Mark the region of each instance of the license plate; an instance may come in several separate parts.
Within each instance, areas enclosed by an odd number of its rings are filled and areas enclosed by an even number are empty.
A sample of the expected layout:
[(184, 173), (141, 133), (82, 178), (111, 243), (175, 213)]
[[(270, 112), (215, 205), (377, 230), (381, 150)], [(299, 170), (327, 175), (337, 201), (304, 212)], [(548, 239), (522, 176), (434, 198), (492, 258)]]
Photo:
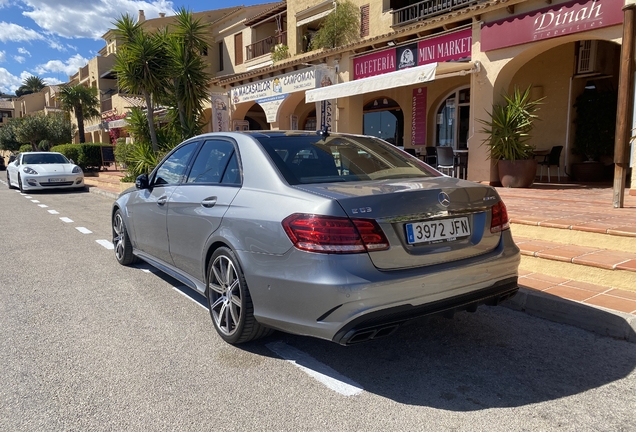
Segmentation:
[(407, 244), (432, 243), (437, 243), (454, 241), (460, 238), (470, 236), (471, 232), (467, 217), (459, 217), (461, 218), (440, 219), (438, 220), (406, 224)]
[(48, 181), (49, 183), (56, 182), (63, 182), (66, 180), (63, 178), (49, 178)]

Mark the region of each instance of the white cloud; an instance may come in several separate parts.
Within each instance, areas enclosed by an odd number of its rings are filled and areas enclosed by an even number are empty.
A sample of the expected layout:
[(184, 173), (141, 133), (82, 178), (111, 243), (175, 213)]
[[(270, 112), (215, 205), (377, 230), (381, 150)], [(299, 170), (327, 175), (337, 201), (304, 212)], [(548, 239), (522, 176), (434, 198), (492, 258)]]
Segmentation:
[(6, 53), (4, 51), (0, 51), (0, 63), (6, 61)]
[(21, 54), (31, 56), (30, 52), (26, 49), (22, 47), (20, 47), (16, 50)]
[(0, 68), (0, 92), (5, 93), (14, 93), (16, 89), (22, 85), (22, 79), (13, 75), (7, 70), (3, 68)]
[(164, 0), (148, 1), (120, 0), (84, 0), (78, 8), (77, 0), (23, 0), (32, 10), (27, 11), (22, 14), (33, 19), (38, 26), (50, 33), (68, 38), (87, 38), (100, 39), (103, 34), (113, 27), (112, 23), (123, 14), (127, 13), (136, 17), (139, 10), (144, 10), (147, 19), (156, 18), (161, 11), (169, 15), (173, 13), (173, 2)]
[(43, 40), (44, 38), (41, 34), (33, 30), (25, 28), (21, 26), (11, 23), (4, 22), (0, 22), (0, 42), (19, 42), (37, 40)]
[(55, 60), (48, 61), (47, 63), (36, 66), (35, 71), (38, 75), (43, 75), (50, 72), (56, 73), (60, 72), (70, 76), (78, 72), (79, 69), (87, 64), (89, 60), (77, 54), (65, 61)]
[(13, 57), (15, 61), (21, 64), (25, 62), (25, 57), (21, 56), (15, 56)]

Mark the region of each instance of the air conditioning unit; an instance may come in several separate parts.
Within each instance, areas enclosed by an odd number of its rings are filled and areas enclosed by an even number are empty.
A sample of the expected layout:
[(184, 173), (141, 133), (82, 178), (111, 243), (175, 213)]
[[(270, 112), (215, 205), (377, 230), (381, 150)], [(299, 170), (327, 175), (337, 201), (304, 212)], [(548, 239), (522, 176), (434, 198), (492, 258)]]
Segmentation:
[(583, 75), (596, 74), (603, 75), (613, 75), (614, 60), (617, 55), (617, 46), (609, 42), (594, 40), (585, 40), (578, 43), (578, 54), (576, 60), (576, 75)]
[(585, 40), (579, 42), (579, 48), (576, 74), (584, 74), (596, 72), (595, 68), (596, 64), (596, 60), (598, 49), (598, 44), (596, 40)]

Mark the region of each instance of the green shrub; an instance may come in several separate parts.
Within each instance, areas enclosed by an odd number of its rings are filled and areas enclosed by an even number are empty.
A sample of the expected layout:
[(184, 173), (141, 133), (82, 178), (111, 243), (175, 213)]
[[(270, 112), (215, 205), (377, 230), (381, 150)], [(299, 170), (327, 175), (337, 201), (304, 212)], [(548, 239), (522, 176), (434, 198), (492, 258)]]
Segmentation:
[(84, 170), (88, 168), (98, 168), (102, 166), (101, 146), (110, 146), (110, 144), (96, 143), (85, 143), (83, 144), (65, 144), (52, 147), (51, 151), (57, 152), (61, 153), (73, 161)]
[(25, 152), (29, 152), (34, 150), (30, 144), (25, 144), (19, 147), (19, 151), (20, 153)]
[(130, 162), (130, 156), (132, 152), (133, 148), (133, 143), (127, 143), (125, 139), (118, 139), (114, 151), (116, 163), (125, 168)]
[(78, 163), (80, 152), (80, 144), (61, 144), (63, 145), (54, 146), (49, 150), (53, 152), (58, 152), (62, 154), (76, 163)]

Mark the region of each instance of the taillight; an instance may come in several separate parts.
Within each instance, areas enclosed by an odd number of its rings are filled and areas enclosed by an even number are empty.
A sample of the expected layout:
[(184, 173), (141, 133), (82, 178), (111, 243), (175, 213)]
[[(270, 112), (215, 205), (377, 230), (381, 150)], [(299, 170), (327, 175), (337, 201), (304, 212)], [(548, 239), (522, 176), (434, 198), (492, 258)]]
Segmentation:
[(491, 223), (490, 232), (493, 233), (501, 232), (510, 228), (509, 220), (506, 207), (502, 200), (491, 208)]
[(352, 219), (345, 217), (337, 217), (306, 214), (294, 214), (289, 216), (282, 221), (283, 228), (296, 248), (308, 251), (322, 253), (357, 253), (369, 251), (385, 250), (389, 248), (388, 240), (379, 226), (374, 220), (366, 219)]

